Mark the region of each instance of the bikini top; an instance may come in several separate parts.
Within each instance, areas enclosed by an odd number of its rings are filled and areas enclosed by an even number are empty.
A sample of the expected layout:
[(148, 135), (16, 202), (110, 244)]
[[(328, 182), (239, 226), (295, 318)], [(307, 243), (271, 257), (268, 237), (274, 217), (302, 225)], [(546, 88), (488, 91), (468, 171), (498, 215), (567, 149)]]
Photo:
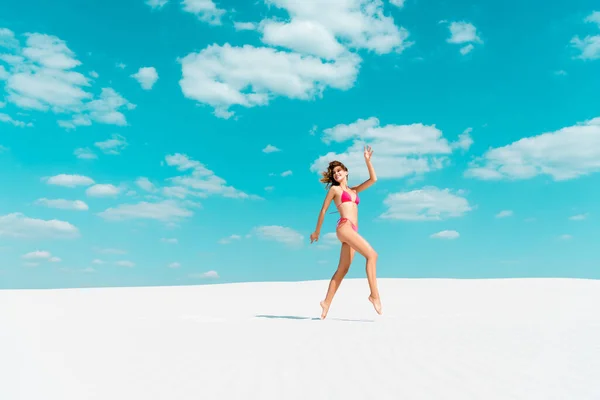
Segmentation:
[[(351, 195), (347, 192), (344, 190), (342, 193), (341, 199), (341, 203), (339, 204), (346, 202), (351, 202), (352, 200)], [(360, 200), (357, 192), (356, 197), (354, 202), (358, 205), (360, 201)]]
[[(344, 190), (342, 192), (340, 205), (339, 203), (335, 206), (338, 207), (345, 202), (352, 202), (352, 199), (350, 194)], [(360, 201), (358, 194), (358, 192), (354, 201), (356, 205), (358, 205)], [(330, 212), (330, 214), (336, 213), (339, 211), (332, 211), (334, 212)]]

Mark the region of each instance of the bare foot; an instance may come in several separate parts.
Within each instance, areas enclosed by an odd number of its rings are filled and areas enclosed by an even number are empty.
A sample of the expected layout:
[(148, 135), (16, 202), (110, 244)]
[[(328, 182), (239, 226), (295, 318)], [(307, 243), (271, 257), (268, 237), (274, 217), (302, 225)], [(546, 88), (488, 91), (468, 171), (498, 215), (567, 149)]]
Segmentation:
[(328, 312), (330, 305), (325, 303), (324, 301), (321, 301), (320, 304), (322, 308), (322, 310), (321, 319), (325, 319), (326, 316)]
[(380, 315), (382, 314), (382, 309), (381, 302), (379, 298), (376, 299), (370, 295), (369, 296), (368, 298), (371, 303), (372, 303), (374, 307), (376, 312)]

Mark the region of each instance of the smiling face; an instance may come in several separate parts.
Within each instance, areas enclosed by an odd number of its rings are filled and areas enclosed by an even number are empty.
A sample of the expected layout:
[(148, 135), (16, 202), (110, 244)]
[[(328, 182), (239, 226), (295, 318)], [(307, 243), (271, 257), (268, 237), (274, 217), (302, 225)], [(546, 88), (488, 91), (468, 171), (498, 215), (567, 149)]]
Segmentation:
[(332, 174), (334, 180), (339, 183), (343, 182), (346, 178), (348, 174), (348, 173), (345, 169), (338, 165), (339, 166), (334, 167)]

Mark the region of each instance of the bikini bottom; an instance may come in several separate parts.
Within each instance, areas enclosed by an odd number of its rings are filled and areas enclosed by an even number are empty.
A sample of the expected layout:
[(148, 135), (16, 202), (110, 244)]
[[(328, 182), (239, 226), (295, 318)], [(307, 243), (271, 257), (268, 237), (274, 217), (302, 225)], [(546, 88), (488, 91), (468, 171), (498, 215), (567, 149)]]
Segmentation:
[(336, 229), (338, 229), (344, 222), (348, 222), (351, 224), (352, 228), (355, 232), (358, 232), (358, 228), (352, 221), (347, 218), (340, 218), (337, 223), (337, 225)]

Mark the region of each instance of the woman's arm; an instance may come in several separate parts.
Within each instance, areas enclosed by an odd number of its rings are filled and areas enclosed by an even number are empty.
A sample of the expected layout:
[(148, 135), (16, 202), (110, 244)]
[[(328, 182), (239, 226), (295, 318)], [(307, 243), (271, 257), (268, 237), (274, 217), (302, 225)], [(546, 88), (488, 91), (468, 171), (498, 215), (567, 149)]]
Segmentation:
[(324, 200), (319, 214), (315, 231), (310, 235), (311, 243), (314, 241), (317, 241), (320, 234), (321, 227), (327, 210), (329, 206), (335, 195), (334, 187), (330, 187), (330, 188)]
[(364, 190), (368, 188), (372, 185), (377, 181), (377, 177), (373, 166), (371, 162), (371, 156), (373, 152), (369, 145), (368, 147), (365, 147), (365, 153), (364, 151), (365, 161), (368, 169), (369, 175), (369, 179), (358, 185), (351, 188), (353, 190), (357, 192), (357, 193)]

